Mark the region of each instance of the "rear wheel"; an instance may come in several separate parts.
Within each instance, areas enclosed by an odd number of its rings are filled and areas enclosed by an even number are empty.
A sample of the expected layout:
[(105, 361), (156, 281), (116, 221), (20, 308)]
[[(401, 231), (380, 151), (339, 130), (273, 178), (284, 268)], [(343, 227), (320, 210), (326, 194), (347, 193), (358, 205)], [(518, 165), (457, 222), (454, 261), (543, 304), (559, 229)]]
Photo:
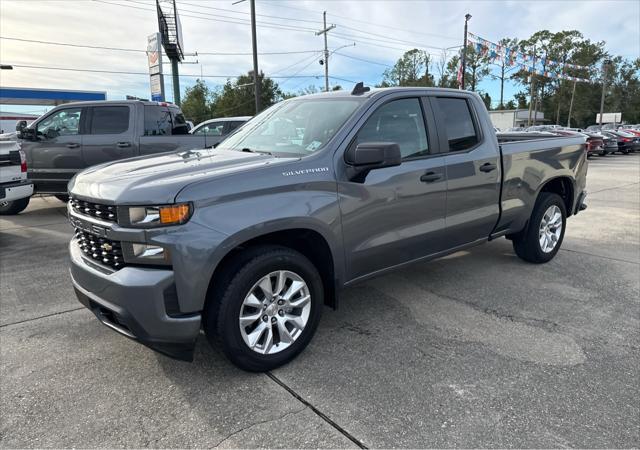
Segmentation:
[(566, 222), (566, 208), (563, 200), (558, 194), (547, 192), (541, 192), (537, 200), (527, 228), (513, 239), (513, 246), (516, 253), (523, 260), (534, 263), (544, 263), (550, 261), (560, 249), (564, 237)]
[(15, 215), (21, 212), (28, 206), (31, 197), (27, 197), (22, 199), (11, 201), (0, 201), (0, 215)]
[(229, 264), (234, 268), (229, 275), (229, 282), (221, 289), (216, 290), (208, 301), (204, 316), (204, 330), (213, 346), (213, 335), (218, 334), (226, 356), (240, 368), (251, 371), (267, 371), (287, 363), (301, 352), (311, 340), (319, 322), (324, 301), (323, 285), (318, 271), (305, 256), (290, 248), (275, 246), (266, 246), (249, 250), (249, 255), (241, 255)]

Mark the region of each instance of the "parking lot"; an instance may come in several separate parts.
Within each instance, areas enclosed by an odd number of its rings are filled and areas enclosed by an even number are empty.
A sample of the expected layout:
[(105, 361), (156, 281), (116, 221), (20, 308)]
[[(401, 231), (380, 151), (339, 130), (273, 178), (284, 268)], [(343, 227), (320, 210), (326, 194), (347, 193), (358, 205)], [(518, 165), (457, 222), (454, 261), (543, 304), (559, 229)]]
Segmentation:
[(201, 337), (193, 364), (170, 360), (107, 329), (76, 301), (67, 272), (67, 244), (72, 232), (65, 215), (65, 205), (51, 196), (35, 199), (22, 215), (0, 218), (0, 299), (1, 405), (0, 442), (2, 447), (549, 447), (639, 447), (640, 436), (640, 154), (593, 158), (589, 166), (587, 210), (570, 220), (562, 249), (551, 263), (533, 266), (518, 259), (505, 238), (429, 263), (421, 263), (344, 291), (339, 311), (326, 309), (319, 329), (309, 348), (289, 365), (267, 374), (245, 373), (231, 365)]

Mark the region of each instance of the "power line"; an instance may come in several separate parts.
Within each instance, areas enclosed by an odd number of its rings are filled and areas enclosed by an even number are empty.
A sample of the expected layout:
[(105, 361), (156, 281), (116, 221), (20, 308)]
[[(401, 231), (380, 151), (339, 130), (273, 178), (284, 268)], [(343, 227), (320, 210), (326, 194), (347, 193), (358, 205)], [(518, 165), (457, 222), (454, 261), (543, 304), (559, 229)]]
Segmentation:
[[(54, 70), (78, 72), (103, 73), (133, 75), (142, 75), (149, 76), (148, 72), (118, 71), (110, 70), (75, 68), (63, 67), (39, 66), (34, 65), (12, 64), (12, 67), (29, 69), (50, 70)], [(237, 78), (239, 75), (224, 75), (202, 74), (180, 74), (181, 77), (200, 78)], [(318, 75), (297, 75), (301, 70), (292, 75), (269, 76), (268, 78), (281, 79), (302, 78), (316, 78)], [(309, 66), (307, 64), (303, 69)]]
[[(129, 52), (146, 53), (146, 50), (125, 48), (112, 47), (92, 45), (68, 43), (49, 41), (28, 39), (2, 36), (0, 36), (0, 39), (23, 42), (32, 43), (80, 48), (101, 49), (105, 50)], [(202, 55), (211, 56), (239, 56), (252, 55), (252, 52), (197, 52), (198, 56)], [(298, 51), (268, 52), (259, 53), (259, 55), (285, 55), (311, 53), (316, 53), (320, 50), (302, 50)]]
[(371, 64), (383, 66), (391, 68), (394, 66), (389, 64), (373, 61), (361, 58), (349, 55), (338, 52), (334, 52), (334, 54), (335, 54), (348, 58), (364, 62)]

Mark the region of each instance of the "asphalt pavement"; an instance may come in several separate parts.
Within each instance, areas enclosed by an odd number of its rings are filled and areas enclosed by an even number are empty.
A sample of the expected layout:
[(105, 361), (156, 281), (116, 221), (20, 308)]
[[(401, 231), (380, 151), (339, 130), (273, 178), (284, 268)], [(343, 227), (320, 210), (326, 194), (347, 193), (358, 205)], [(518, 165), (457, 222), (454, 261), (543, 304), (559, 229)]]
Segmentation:
[(339, 311), (325, 310), (318, 332), (307, 350), (287, 366), (266, 374), (250, 374), (235, 368), (201, 336), (193, 363), (175, 362), (103, 327), (76, 301), (68, 276), (67, 245), (73, 231), (66, 220), (64, 204), (52, 197), (36, 198), (22, 215), (0, 218), (0, 447), (5, 448), (27, 447), (505, 447), (577, 447), (638, 448), (640, 442), (640, 154), (592, 158), (589, 168), (587, 210), (570, 219), (563, 246), (553, 262), (534, 266), (518, 259), (505, 238), (428, 263), (422, 263), (345, 290)]

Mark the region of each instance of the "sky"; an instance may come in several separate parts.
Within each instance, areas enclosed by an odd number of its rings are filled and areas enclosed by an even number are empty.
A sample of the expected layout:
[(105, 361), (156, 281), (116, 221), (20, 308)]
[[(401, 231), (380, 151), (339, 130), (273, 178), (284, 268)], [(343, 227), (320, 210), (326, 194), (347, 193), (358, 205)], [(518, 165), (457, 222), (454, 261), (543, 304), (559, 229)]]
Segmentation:
[[(350, 88), (356, 80), (372, 86), (381, 81), (383, 71), (392, 65), (407, 50), (416, 47), (426, 49), (436, 61), (445, 49), (450, 57), (462, 43), (465, 13), (472, 14), (468, 31), (493, 42), (505, 37), (527, 38), (536, 31), (547, 29), (553, 32), (575, 29), (593, 41), (605, 41), (609, 53), (631, 59), (640, 57), (640, 0), (580, 1), (449, 1), (389, 0), (385, 1), (293, 0), (256, 0), (258, 52), (260, 70), (277, 81), (284, 91), (296, 91), (312, 85), (322, 89), (324, 69), (318, 61), (322, 58), (323, 38), (314, 32), (323, 28), (322, 13), (326, 10), (328, 25), (336, 25), (328, 34), (329, 51), (334, 52), (329, 59), (330, 84)], [(154, 0), (0, 0), (0, 63), (14, 65), (14, 70), (0, 70), (0, 86), (106, 91), (108, 99), (122, 99), (127, 95), (150, 98), (146, 50), (147, 36), (158, 30)], [(182, 23), (184, 50), (188, 55), (180, 67), (182, 92), (201, 75), (212, 89), (252, 68), (249, 1), (233, 4), (235, 0), (176, 0)], [(490, 94), (495, 104), (499, 101), (499, 83), (489, 77), (478, 88)], [(16, 39), (124, 49), (133, 51), (97, 49), (27, 42)], [(29, 106), (3, 106), (2, 111), (42, 112), (44, 108)], [(49, 67), (127, 72), (136, 74), (54, 70), (21, 66)], [(505, 87), (505, 102), (523, 88), (508, 81)], [(165, 66), (167, 100), (172, 100), (169, 64)]]

